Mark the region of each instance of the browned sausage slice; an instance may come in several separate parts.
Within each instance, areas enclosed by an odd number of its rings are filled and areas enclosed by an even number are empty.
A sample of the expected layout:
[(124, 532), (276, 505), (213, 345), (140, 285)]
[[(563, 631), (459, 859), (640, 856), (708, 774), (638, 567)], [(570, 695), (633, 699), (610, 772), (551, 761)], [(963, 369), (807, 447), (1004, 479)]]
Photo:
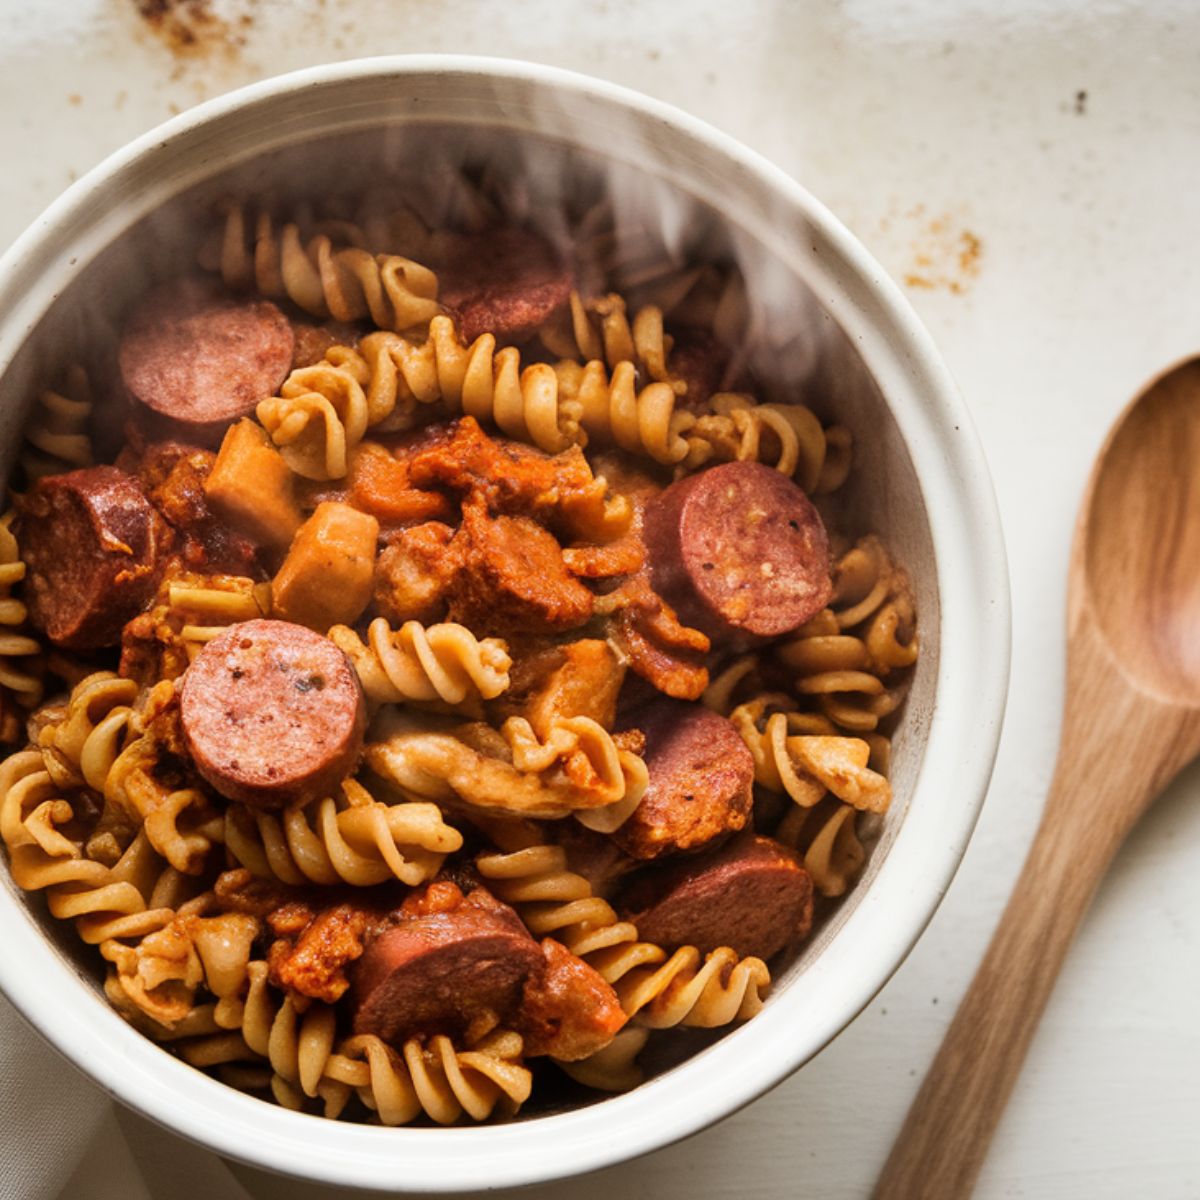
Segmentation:
[(294, 333), (281, 311), (269, 301), (225, 299), (203, 283), (184, 279), (154, 289), (134, 311), (123, 332), (117, 357), (125, 389), (141, 406), (153, 433), (216, 448), (230, 422), (252, 414), (258, 402), (274, 394), (289, 373), (294, 351)]
[(803, 491), (779, 472), (758, 463), (737, 462), (720, 465), (674, 483), (645, 505), (644, 532), (654, 587), (686, 623), (700, 629), (717, 644), (730, 645), (779, 636), (798, 627), (826, 605), (832, 593), (828, 539), (821, 518)]
[(668, 949), (691, 944), (706, 953), (721, 946), (729, 946), (741, 956), (753, 955), (765, 960), (807, 935), (811, 926), (813, 893), (812, 878), (790, 850), (769, 838), (748, 833), (734, 839), (716, 851), (694, 859), (682, 860), (637, 879), (627, 890), (621, 902), (622, 913), (637, 926), (639, 937)]
[[(372, 1033), (397, 1046), (415, 1032), (457, 1032), (488, 1011), (505, 1020), (516, 1010), (524, 984), (531, 974), (542, 969), (542, 953), (513, 910), (477, 887), (465, 898), (425, 915), (406, 917), (371, 940), (353, 970), (352, 991), (355, 1033)], [(447, 884), (434, 884), (430, 892), (447, 889)]]
[(649, 772), (649, 785), (640, 805), (612, 836), (620, 847), (635, 858), (647, 860), (674, 852), (698, 850), (721, 837), (744, 828), (751, 812), (754, 771), (753, 757), (730, 721), (699, 705), (662, 698), (638, 711), (628, 722), (646, 734), (644, 757)]
[(278, 620), (254, 620), (234, 625), (205, 646), (182, 677), (181, 715), (185, 739), (199, 773), (225, 797), (266, 808), (328, 796), (354, 768), (361, 750), (366, 722), (365, 702), (356, 674), (342, 651), (326, 638), (303, 627)]
[(572, 285), (572, 275), (548, 242), (532, 233), (510, 226), (455, 240), (438, 265), (440, 302), (456, 317), (462, 338), (469, 342), (488, 331), (502, 341), (521, 341), (534, 333), (556, 309), (567, 302)]
[(58, 645), (77, 650), (88, 650), (117, 643), (124, 624), (138, 613), (154, 594), (169, 531), (135, 478), (113, 466), (102, 465), (43, 478), (30, 489), (20, 503), (20, 544), (27, 566), (25, 594), (33, 624)]

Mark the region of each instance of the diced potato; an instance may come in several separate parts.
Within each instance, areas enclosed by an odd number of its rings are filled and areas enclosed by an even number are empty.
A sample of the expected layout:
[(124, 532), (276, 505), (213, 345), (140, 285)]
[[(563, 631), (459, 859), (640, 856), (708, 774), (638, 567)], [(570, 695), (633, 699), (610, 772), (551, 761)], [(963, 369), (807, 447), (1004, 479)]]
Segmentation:
[(293, 539), (287, 555), (272, 583), (273, 615), (324, 633), (335, 624), (351, 624), (361, 615), (371, 598), (379, 524), (375, 518), (337, 500), (321, 503)]
[(255, 541), (273, 547), (287, 546), (303, 522), (303, 516), (295, 498), (292, 473), (264, 430), (250, 419), (243, 419), (230, 427), (224, 438), (211, 473), (205, 483), (205, 494), (212, 510), (231, 526)]

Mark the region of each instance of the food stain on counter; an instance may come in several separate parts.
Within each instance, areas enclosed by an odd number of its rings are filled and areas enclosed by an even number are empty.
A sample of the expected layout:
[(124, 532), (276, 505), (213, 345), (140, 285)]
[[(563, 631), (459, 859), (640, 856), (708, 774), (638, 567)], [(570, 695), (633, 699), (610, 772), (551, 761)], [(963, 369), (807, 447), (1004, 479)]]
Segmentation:
[(134, 0), (134, 7), (147, 28), (179, 59), (190, 59), (220, 55), (234, 57), (245, 44), (245, 33), (254, 23), (252, 12), (253, 0), (221, 3), (213, 0)]
[(913, 215), (921, 222), (912, 242), (910, 264), (903, 277), (907, 287), (931, 290), (945, 290), (955, 295), (964, 293), (980, 274), (983, 246), (979, 236), (947, 213), (927, 219), (919, 206)]

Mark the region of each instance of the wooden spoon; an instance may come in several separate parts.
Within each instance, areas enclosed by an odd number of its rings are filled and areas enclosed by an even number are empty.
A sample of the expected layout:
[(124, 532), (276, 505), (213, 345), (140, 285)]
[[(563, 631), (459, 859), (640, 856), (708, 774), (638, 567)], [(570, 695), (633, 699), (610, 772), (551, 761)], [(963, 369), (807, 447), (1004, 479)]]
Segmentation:
[(1097, 459), (1078, 520), (1070, 563), (1066, 692), (1060, 751), (1042, 821), (998, 929), (905, 1121), (875, 1190), (875, 1200), (964, 1200), (969, 1196), (1071, 940), (1104, 873), (1127, 834), (1154, 798), (1200, 751), (1200, 358), (1190, 359), (1158, 378), (1123, 412)]

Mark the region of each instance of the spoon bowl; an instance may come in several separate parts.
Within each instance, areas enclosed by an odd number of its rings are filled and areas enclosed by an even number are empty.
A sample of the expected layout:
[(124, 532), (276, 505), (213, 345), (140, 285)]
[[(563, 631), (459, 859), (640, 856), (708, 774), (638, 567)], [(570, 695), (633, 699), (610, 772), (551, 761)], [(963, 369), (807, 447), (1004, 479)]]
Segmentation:
[(1170, 702), (1200, 706), (1200, 358), (1192, 358), (1156, 379), (1120, 419), (1099, 459), (1091, 491), (1083, 552), (1087, 591), (1100, 629), (1125, 673), (1142, 689)]
[(1200, 751), (1200, 358), (1191, 358), (1154, 379), (1120, 416), (1098, 457), (1080, 511), (1071, 560), (1068, 605), (1067, 676), (1060, 752), (1042, 820), (1000, 924), (905, 1121), (875, 1190), (875, 1200), (962, 1200), (969, 1196), (1070, 944), (1100, 881), (1127, 834), (1152, 800)]

